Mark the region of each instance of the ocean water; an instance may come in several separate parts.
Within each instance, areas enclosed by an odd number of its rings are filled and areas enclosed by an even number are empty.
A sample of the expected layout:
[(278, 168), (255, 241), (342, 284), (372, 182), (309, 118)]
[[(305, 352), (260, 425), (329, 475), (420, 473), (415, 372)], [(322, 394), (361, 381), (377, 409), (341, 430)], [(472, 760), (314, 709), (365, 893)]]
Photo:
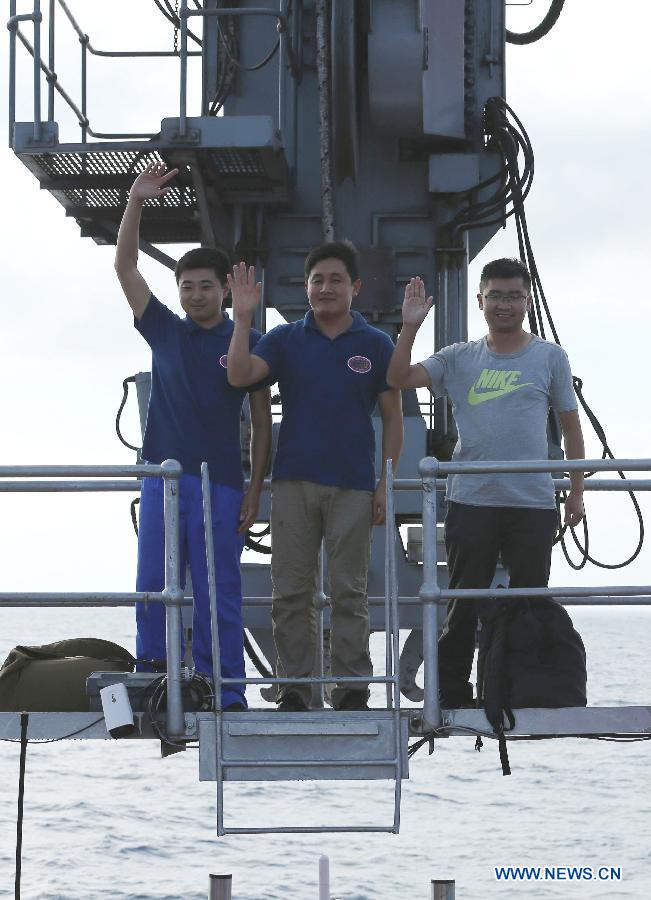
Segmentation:
[[(582, 898), (642, 900), (651, 896), (651, 793), (648, 774), (651, 744), (570, 739), (511, 743), (509, 749), (513, 775), (502, 777), (495, 742), (487, 741), (479, 754), (471, 737), (437, 741), (432, 757), (424, 747), (411, 761), (410, 779), (403, 783), (401, 834), (290, 835), (215, 837), (215, 785), (199, 782), (196, 750), (161, 759), (157, 742), (74, 741), (28, 746), (23, 849), (22, 897), (62, 900), (203, 900), (208, 896), (209, 873), (233, 873), (233, 900), (317, 900), (319, 854), (327, 853), (331, 861), (331, 895), (342, 900), (430, 899), (432, 878), (455, 878), (457, 900)], [(324, 783), (226, 785), (226, 822), (231, 825), (343, 823), (389, 824), (392, 816), (392, 783)], [(649, 654), (651, 610), (629, 609), (574, 609), (571, 613), (588, 649), (590, 705), (649, 704)], [(131, 611), (6, 610), (0, 620), (0, 658), (17, 643), (38, 643), (90, 633), (133, 647)], [(13, 896), (19, 747), (0, 742), (0, 898)], [(620, 866), (620, 882), (496, 882), (493, 866)], [(378, 659), (383, 651), (380, 636), (373, 636)]]

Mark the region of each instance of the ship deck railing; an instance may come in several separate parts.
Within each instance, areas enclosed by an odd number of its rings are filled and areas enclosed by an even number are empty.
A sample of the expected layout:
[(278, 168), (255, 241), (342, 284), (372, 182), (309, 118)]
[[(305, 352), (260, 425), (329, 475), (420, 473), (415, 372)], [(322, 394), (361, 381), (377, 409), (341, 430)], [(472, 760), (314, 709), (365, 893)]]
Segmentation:
[[(165, 586), (162, 592), (0, 593), (0, 608), (23, 606), (122, 606), (144, 601), (165, 603), (167, 627), (167, 692), (164, 732), (169, 741), (181, 744), (199, 738), (200, 778), (217, 782), (218, 834), (290, 831), (399, 831), (401, 779), (408, 776), (407, 745), (409, 735), (434, 738), (473, 734), (493, 735), (482, 710), (447, 710), (440, 707), (438, 695), (438, 607), (450, 600), (479, 601), (495, 598), (495, 589), (451, 589), (441, 585), (442, 569), (437, 551), (437, 527), (447, 475), (493, 473), (651, 471), (651, 459), (528, 461), (456, 463), (428, 457), (420, 461), (420, 479), (394, 479), (389, 462), (387, 474), (387, 527), (385, 531), (385, 674), (367, 678), (326, 674), (323, 652), (323, 609), (327, 605), (321, 568), (317, 597), (320, 651), (316, 675), (305, 679), (259, 678), (225, 679), (221, 676), (208, 468), (204, 463), (202, 477), (213, 655), (214, 711), (187, 714), (182, 700), (181, 607), (192, 602), (182, 594), (179, 547), (179, 480), (183, 471), (179, 463), (170, 459), (159, 465), (103, 466), (0, 466), (0, 492), (137, 490), (142, 477), (164, 478)], [(226, 828), (223, 819), (224, 780), (342, 778), (379, 778), (395, 780), (393, 821), (390, 825)], [(395, 556), (401, 543), (394, 510), (395, 490), (423, 490), (423, 581), (418, 600), (422, 605), (424, 706), (400, 708), (398, 591)], [(336, 682), (386, 685), (386, 708), (349, 713), (317, 709), (307, 713), (284, 713), (262, 710), (234, 713), (221, 711), (221, 687), (228, 681), (253, 685), (305, 684), (319, 687)], [(651, 707), (589, 708), (552, 710), (518, 710), (513, 736), (548, 736), (651, 735)], [(500, 597), (513, 602), (524, 597), (549, 597), (573, 605), (651, 605), (651, 586), (614, 585), (541, 588), (500, 589)], [(61, 736), (62, 726), (74, 738), (108, 737), (100, 719), (92, 713), (31, 713), (30, 739)], [(587, 491), (651, 490), (651, 479), (585, 479)], [(19, 714), (0, 713), (0, 731), (5, 738), (19, 734)], [(139, 737), (155, 737), (144, 713), (136, 714)], [(556, 489), (568, 488), (567, 478), (556, 479)], [(374, 743), (382, 750), (374, 755)], [(267, 598), (249, 598), (263, 603)]]

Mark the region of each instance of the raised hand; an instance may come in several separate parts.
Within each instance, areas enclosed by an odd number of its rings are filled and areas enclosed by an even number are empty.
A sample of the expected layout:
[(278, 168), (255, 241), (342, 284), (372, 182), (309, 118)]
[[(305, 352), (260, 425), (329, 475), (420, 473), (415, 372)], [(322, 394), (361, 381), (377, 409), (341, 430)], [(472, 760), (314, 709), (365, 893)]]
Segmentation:
[(403, 324), (415, 326), (417, 329), (426, 318), (433, 303), (433, 297), (431, 296), (426, 298), (425, 286), (423, 280), (419, 277), (411, 278), (405, 289), (405, 294), (402, 311)]
[(252, 317), (259, 303), (261, 295), (261, 283), (255, 281), (255, 269), (252, 265), (248, 270), (245, 262), (241, 262), (233, 267), (233, 274), (228, 274), (227, 278), (232, 298), (233, 317), (248, 318)]
[(168, 193), (173, 188), (164, 186), (179, 172), (178, 167), (168, 171), (165, 163), (159, 162), (150, 162), (134, 181), (129, 194), (130, 198), (142, 202), (149, 199), (157, 199)]

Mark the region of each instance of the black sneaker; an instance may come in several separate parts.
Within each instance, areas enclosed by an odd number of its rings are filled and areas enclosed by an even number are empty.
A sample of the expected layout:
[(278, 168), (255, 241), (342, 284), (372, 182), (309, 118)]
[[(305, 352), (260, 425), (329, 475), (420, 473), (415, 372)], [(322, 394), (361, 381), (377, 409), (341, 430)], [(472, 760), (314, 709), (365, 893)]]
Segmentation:
[(282, 696), (277, 705), (277, 710), (280, 712), (299, 712), (308, 711), (308, 707), (300, 695), (294, 691), (290, 691)]
[(335, 707), (337, 711), (355, 711), (368, 710), (368, 696), (366, 691), (350, 690), (343, 694)]

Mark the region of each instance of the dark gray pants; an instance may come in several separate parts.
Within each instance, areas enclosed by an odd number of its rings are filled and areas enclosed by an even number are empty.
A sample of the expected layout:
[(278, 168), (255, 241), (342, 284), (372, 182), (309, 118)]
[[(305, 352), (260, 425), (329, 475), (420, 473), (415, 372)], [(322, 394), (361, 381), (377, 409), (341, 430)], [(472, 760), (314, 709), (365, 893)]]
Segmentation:
[[(549, 579), (552, 546), (557, 527), (557, 513), (555, 509), (474, 506), (449, 502), (445, 523), (445, 536), (450, 588), (487, 588), (491, 586), (499, 556), (508, 573), (510, 587), (546, 587)], [(439, 642), (440, 697), (450, 707), (472, 700), (472, 689), (469, 683), (474, 653), (477, 622), (481, 601), (456, 600), (450, 602), (446, 621)]]

